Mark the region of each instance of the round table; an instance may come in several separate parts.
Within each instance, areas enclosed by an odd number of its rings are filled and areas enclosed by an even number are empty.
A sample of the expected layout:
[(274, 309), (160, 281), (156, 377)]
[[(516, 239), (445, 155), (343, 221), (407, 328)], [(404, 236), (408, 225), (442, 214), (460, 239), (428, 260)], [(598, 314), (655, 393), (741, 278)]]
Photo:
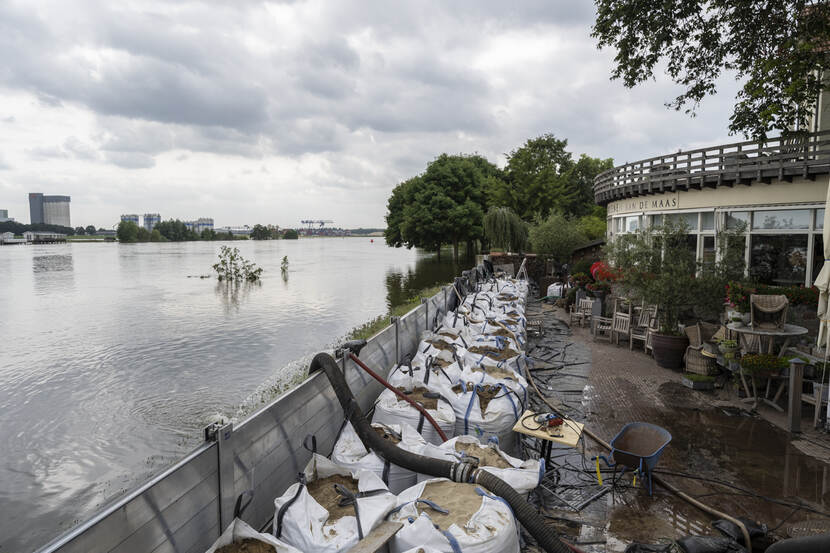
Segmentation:
[[(757, 335), (761, 340), (768, 338), (768, 353), (773, 354), (774, 340), (777, 336), (785, 338), (779, 353), (779, 357), (783, 356), (787, 349), (791, 337), (807, 334), (808, 329), (797, 325), (786, 324), (777, 328), (756, 328), (741, 324), (738, 327), (735, 323), (731, 323), (726, 326), (731, 331), (735, 332), (742, 336)], [(744, 376), (743, 369), (740, 369), (739, 374), (747, 396), (743, 401), (753, 401), (756, 408), (758, 399), (780, 411), (784, 411), (776, 404), (786, 383), (782, 380), (772, 402), (768, 398), (771, 378), (767, 378), (767, 384), (764, 397), (759, 397), (757, 392), (754, 375), (751, 379), (753, 392), (751, 394)]]
[(790, 324), (786, 324), (780, 327), (774, 328), (759, 328), (741, 324), (739, 327), (736, 323), (729, 323), (726, 328), (741, 335), (758, 335), (762, 340), (766, 337), (769, 343), (768, 348), (768, 353), (773, 354), (774, 337), (785, 337), (785, 340), (780, 351), (779, 356), (783, 356), (792, 337), (807, 334), (808, 328)]

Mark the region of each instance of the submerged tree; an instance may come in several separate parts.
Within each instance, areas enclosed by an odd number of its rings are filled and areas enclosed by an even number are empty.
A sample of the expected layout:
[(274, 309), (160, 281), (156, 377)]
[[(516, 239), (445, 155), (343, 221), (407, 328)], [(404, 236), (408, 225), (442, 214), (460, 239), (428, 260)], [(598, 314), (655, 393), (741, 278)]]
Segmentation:
[(773, 129), (783, 130), (799, 128), (805, 124), (813, 109), (822, 85), (822, 69), (827, 66), (830, 49), (830, 3), (811, 0), (777, 0), (773, 1), (735, 0), (595, 0), (598, 13), (592, 32), (600, 47), (610, 46), (617, 51), (612, 77), (622, 79), (625, 86), (630, 88), (654, 77), (654, 68), (665, 63), (667, 74), (684, 89), (668, 106), (678, 110), (687, 105), (686, 113), (693, 113), (702, 99), (716, 92), (716, 82), (724, 71), (732, 71), (744, 84), (737, 96), (729, 131), (763, 139)]
[(483, 221), (485, 237), (493, 247), (518, 252), (522, 251), (526, 246), (528, 237), (528, 225), (508, 207), (491, 207), (485, 215)]
[(254, 282), (259, 280), (263, 269), (241, 256), (239, 249), (226, 246), (221, 246), (218, 262), (212, 266), (217, 273), (219, 281), (240, 282)]

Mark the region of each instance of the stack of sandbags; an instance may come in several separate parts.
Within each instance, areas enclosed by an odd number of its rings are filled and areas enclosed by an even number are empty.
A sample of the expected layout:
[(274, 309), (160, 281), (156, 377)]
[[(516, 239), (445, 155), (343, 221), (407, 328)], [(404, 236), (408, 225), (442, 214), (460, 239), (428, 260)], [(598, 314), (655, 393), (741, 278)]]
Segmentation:
[(446, 479), (431, 479), (419, 483), (399, 494), (397, 508), (386, 518), (401, 522), (405, 525), (393, 538), (390, 549), (393, 553), (402, 553), (417, 547), (423, 547), (447, 553), (462, 551), (466, 553), (519, 553), (518, 527), (511, 509), (502, 499), (492, 495), (474, 484), (455, 483)]
[[(331, 460), (341, 466), (353, 471), (362, 470), (368, 470), (376, 474), (386, 485), (392, 493), (397, 494), (417, 483), (417, 477), (416, 473), (393, 464), (373, 452), (367, 451), (351, 424), (347, 422), (344, 426), (331, 454)], [(388, 426), (375, 423), (371, 425), (379, 435), (401, 448), (412, 453), (421, 454), (427, 444), (418, 432), (413, 428), (407, 425), (392, 425)]]
[(280, 540), (303, 551), (334, 553), (347, 550), (372, 531), (396, 505), (396, 498), (377, 475), (368, 470), (353, 471), (339, 465), (322, 456), (315, 453), (305, 469), (302, 481), (291, 485), (281, 497), (275, 498), (274, 535)]
[[(457, 436), (438, 446), (428, 444), (423, 448), (421, 454), (425, 456), (455, 462), (466, 456), (476, 457), (480, 468), (498, 477), (515, 489), (518, 493), (528, 493), (537, 487), (544, 475), (544, 460), (531, 459), (526, 461), (513, 457), (502, 451), (498, 444), (492, 442), (481, 444), (478, 439), (472, 436)], [(428, 476), (418, 474), (418, 481), (428, 480)]]

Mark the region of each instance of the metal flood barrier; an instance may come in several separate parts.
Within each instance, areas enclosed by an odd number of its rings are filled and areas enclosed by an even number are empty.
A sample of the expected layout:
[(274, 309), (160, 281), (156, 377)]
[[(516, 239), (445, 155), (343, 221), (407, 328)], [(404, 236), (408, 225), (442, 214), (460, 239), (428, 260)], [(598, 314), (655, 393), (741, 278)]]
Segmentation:
[[(206, 429), (206, 441), (183, 459), (142, 485), (111, 503), (91, 518), (40, 549), (37, 553), (118, 553), (149, 552), (202, 553), (212, 544), (231, 521), (236, 498), (248, 490), (254, 492), (251, 502), (244, 513), (244, 519), (255, 528), (262, 528), (274, 514), (274, 499), (295, 482), (312, 455), (303, 445), (306, 435), (314, 435), (319, 453), (330, 454), (342, 423), (341, 409), (325, 374), (318, 372), (238, 424), (214, 425)], [(451, 284), (402, 317), (392, 319), (391, 324), (369, 340), (358, 357), (371, 368), (385, 376), (403, 355), (414, 352), (425, 329), (433, 330), (447, 311), (455, 308), (458, 300)], [(383, 387), (343, 355), (341, 362), (348, 383), (364, 411), (372, 405)]]

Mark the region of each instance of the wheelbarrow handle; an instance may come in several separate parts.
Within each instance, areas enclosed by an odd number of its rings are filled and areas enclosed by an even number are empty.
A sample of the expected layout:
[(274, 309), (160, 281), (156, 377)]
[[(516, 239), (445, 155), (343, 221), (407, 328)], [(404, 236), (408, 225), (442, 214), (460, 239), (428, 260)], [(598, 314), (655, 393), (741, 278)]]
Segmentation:
[(592, 456), (591, 460), (594, 461), (597, 459), (602, 459), (605, 463), (607, 467), (612, 468), (616, 466), (616, 463), (611, 463), (608, 458), (604, 455), (601, 455), (593, 457)]

